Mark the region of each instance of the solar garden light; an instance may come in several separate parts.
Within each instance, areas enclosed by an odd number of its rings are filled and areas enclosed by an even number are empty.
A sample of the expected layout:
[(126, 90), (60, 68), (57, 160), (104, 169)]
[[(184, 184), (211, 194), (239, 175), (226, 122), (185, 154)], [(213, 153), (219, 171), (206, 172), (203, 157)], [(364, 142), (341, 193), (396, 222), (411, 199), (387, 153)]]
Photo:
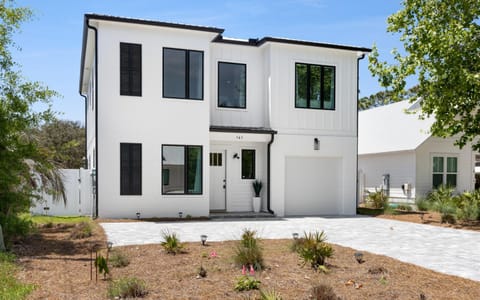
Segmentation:
[(180, 218), (182, 218), (183, 214), (183, 212), (178, 212), (179, 219)]
[(205, 246), (206, 244), (207, 239), (207, 235), (202, 235), (200, 236), (202, 245)]
[(111, 250), (113, 246), (113, 242), (109, 242), (111, 241), (107, 242), (107, 248), (109, 252)]
[(354, 256), (358, 263), (362, 263), (364, 262), (363, 259), (363, 253), (361, 252), (356, 252), (355, 251)]
[(139, 212), (136, 213), (137, 220), (141, 218), (140, 217), (141, 213)]
[(292, 236), (294, 240), (297, 240), (299, 238), (299, 234), (295, 232), (291, 234), (293, 235)]

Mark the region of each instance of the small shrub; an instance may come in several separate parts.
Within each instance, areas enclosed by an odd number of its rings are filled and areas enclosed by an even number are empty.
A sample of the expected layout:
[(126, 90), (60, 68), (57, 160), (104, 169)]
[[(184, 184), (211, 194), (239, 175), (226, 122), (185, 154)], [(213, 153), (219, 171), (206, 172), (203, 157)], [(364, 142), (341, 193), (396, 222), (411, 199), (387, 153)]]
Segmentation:
[(314, 286), (312, 289), (311, 295), (311, 299), (320, 300), (341, 300), (341, 298), (336, 295), (331, 286), (330, 286), (323, 284), (319, 284), (321, 285)]
[(428, 211), (430, 207), (430, 204), (428, 200), (427, 202), (427, 199), (421, 197), (417, 197), (415, 201), (417, 207), (419, 211)]
[(181, 253), (183, 250), (184, 246), (180, 241), (175, 232), (170, 233), (167, 229), (162, 232), (162, 237), (164, 241), (161, 244), (164, 249), (167, 253), (175, 255)]
[(108, 288), (108, 294), (109, 298), (132, 298), (141, 297), (145, 296), (148, 292), (147, 291), (146, 285), (144, 281), (133, 277), (127, 278), (121, 278), (117, 280), (111, 282)]
[(119, 268), (128, 266), (130, 262), (129, 258), (123, 253), (118, 250), (113, 250), (115, 251), (111, 251), (109, 255), (109, 263), (112, 267)]
[(375, 192), (368, 192), (367, 203), (368, 204), (372, 207), (377, 209), (384, 208), (388, 207), (388, 198), (384, 190), (375, 190)]
[(78, 224), (74, 226), (70, 234), (70, 238), (75, 239), (80, 239), (87, 238), (91, 236), (93, 231), (91, 224), (88, 222), (81, 222)]
[(263, 300), (282, 300), (281, 294), (277, 292), (273, 289), (271, 290), (265, 291), (261, 290), (260, 293), (260, 299)]
[(459, 220), (466, 221), (471, 221), (480, 220), (480, 191), (476, 191), (472, 192), (465, 192), (454, 199), (456, 206), (456, 213)]
[(108, 273), (109, 275), (109, 270), (107, 262), (105, 258), (101, 255), (100, 254), (97, 258), (96, 256), (95, 262), (94, 264), (97, 271), (104, 276), (104, 280), (106, 277)]
[(409, 212), (412, 211), (412, 207), (409, 205), (403, 204), (399, 204), (397, 207), (398, 210), (401, 210)]
[(252, 265), (255, 270), (260, 270), (264, 267), (263, 250), (260, 244), (260, 240), (256, 236), (256, 231), (244, 229), (241, 239), (238, 244), (235, 250), (235, 254), (234, 259), (235, 263), (239, 266), (247, 265)]
[[(13, 239), (26, 236), (34, 231), (34, 227), (33, 223), (30, 219), (15, 215), (5, 215), (0, 212), (0, 224), (2, 228), (5, 243), (8, 249)], [(0, 202), (2, 201), (0, 198)]]
[(237, 281), (235, 288), (236, 291), (247, 291), (260, 288), (259, 287), (261, 282), (253, 277), (247, 276), (241, 276)]
[(442, 224), (446, 222), (449, 223), (454, 224), (456, 208), (453, 198), (453, 193), (454, 189), (450, 187), (442, 185), (428, 194), (427, 198), (431, 205), (432, 209), (436, 211), (441, 213)]
[[(320, 269), (320, 266), (325, 266), (325, 259), (331, 257), (333, 254), (333, 248), (329, 245), (325, 243), (326, 237), (324, 231), (320, 232), (317, 231), (313, 233), (305, 233), (303, 238), (299, 239), (299, 245), (297, 251), (300, 257), (303, 261), (303, 265), (309, 263), (313, 269), (318, 270)], [(322, 267), (322, 272), (324, 269)]]

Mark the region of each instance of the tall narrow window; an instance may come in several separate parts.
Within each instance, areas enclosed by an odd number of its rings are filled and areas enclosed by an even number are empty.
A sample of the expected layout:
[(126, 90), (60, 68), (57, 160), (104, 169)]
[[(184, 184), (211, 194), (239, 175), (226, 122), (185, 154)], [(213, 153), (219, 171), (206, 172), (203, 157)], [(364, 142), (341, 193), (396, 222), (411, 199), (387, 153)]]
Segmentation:
[(255, 150), (243, 149), (242, 152), (242, 158), (241, 156), (242, 164), (242, 179), (255, 179)]
[(295, 63), (295, 108), (306, 108), (317, 109), (334, 110), (335, 108), (335, 67), (300, 63)]
[(163, 48), (163, 97), (170, 98), (190, 99), (201, 100), (203, 99), (203, 52), (199, 51), (167, 48)]
[(162, 145), (162, 176), (163, 180), (162, 185), (162, 194), (202, 194), (202, 170), (203, 166), (202, 161), (202, 146), (169, 145)]
[(246, 108), (246, 65), (242, 64), (222, 62), (218, 62), (218, 107), (235, 108)]
[(120, 143), (120, 195), (142, 195), (142, 145), (134, 143)]
[(120, 95), (137, 96), (142, 96), (142, 49), (140, 44), (120, 43)]

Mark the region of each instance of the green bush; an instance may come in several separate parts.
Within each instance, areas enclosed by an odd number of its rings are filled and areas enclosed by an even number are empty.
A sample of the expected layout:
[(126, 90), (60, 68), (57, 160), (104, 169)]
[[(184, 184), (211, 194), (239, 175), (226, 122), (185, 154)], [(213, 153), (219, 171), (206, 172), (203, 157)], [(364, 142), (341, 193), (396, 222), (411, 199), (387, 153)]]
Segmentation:
[(83, 239), (92, 236), (93, 230), (92, 226), (90, 222), (83, 221), (75, 225), (72, 230), (70, 234), (70, 238), (75, 239)]
[(272, 290), (264, 291), (261, 290), (260, 293), (260, 299), (263, 300), (282, 300), (282, 298), (280, 294), (273, 289)]
[(480, 191), (476, 191), (472, 192), (465, 192), (454, 199), (456, 206), (456, 213), (459, 220), (466, 221), (471, 221), (480, 220)]
[(312, 295), (311, 299), (320, 300), (340, 300), (341, 298), (336, 295), (331, 286), (325, 285), (326, 284), (321, 284), (316, 286), (315, 285), (312, 289), (311, 294)]
[(108, 290), (108, 298), (132, 298), (141, 297), (145, 296), (148, 292), (144, 281), (133, 277), (129, 277), (125, 278), (121, 278), (117, 280), (112, 281), (109, 285)]
[(9, 247), (13, 239), (26, 236), (34, 231), (34, 226), (31, 220), (28, 219), (21, 216), (13, 215), (9, 215), (7, 216), (0, 213), (0, 224), (2, 228), (4, 239), (6, 246)]
[(116, 268), (125, 267), (129, 265), (130, 261), (128, 257), (125, 254), (118, 250), (114, 250), (110, 252), (109, 257), (109, 261), (108, 261), (111, 266)]
[(181, 253), (183, 250), (184, 246), (180, 241), (175, 232), (171, 232), (165, 229), (162, 233), (162, 237), (164, 241), (160, 243), (164, 249), (168, 254), (171, 254), (175, 255)]
[(454, 201), (453, 196), (454, 189), (450, 187), (442, 185), (428, 194), (427, 198), (433, 210), (434, 210), (442, 214), (441, 215), (442, 223), (455, 223), (456, 206)]
[(368, 204), (373, 208), (377, 209), (384, 208), (388, 207), (388, 198), (386, 194), (383, 190), (377, 191), (379, 190), (375, 190), (375, 192), (368, 192), (367, 200), (367, 204)]
[(419, 198), (416, 198), (415, 203), (419, 211), (428, 211), (430, 207), (430, 204), (428, 200), (427, 202), (427, 199), (421, 197), (417, 197)]
[(256, 236), (256, 231), (247, 229), (244, 229), (241, 239), (235, 249), (235, 254), (234, 259), (235, 263), (239, 266), (244, 266), (252, 265), (255, 270), (260, 270), (264, 267), (263, 250), (260, 244), (260, 240)]
[(259, 287), (261, 282), (253, 277), (247, 276), (241, 276), (237, 281), (235, 288), (236, 291), (247, 291), (260, 288)]
[(299, 244), (297, 248), (297, 252), (303, 262), (303, 265), (309, 263), (313, 269), (318, 270), (320, 269), (325, 270), (325, 259), (331, 257), (334, 251), (332, 247), (325, 243), (326, 237), (324, 231), (320, 232), (317, 231), (313, 233), (305, 233), (303, 238), (298, 239)]
[(404, 204), (399, 204), (397, 207), (398, 210), (408, 211), (408, 212), (412, 211), (412, 207), (410, 205)]
[(6, 252), (0, 252), (0, 299), (10, 299), (14, 300), (19, 299), (24, 299), (34, 290), (34, 285), (28, 284), (24, 284), (20, 282), (16, 279), (15, 274), (17, 270), (17, 266), (15, 264), (15, 257), (13, 254)]

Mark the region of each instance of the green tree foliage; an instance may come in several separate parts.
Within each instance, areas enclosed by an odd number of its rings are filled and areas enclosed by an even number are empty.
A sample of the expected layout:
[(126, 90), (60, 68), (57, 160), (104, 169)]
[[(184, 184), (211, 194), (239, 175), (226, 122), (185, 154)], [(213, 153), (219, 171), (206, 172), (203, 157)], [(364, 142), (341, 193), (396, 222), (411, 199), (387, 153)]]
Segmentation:
[[(399, 34), (405, 51), (391, 50), (396, 63), (390, 64), (380, 60), (378, 50), (375, 45), (369, 59), (370, 63), (369, 68), (373, 75), (377, 76), (381, 85), (391, 90), (393, 101), (403, 98), (407, 77), (418, 76), (418, 96), (422, 98), (422, 117), (434, 115), (436, 120), (431, 129), (432, 133), (437, 136), (444, 137), (458, 135), (456, 144), (462, 147), (480, 134), (480, 112), (478, 108), (480, 99), (480, 0), (403, 0), (403, 8), (389, 17), (387, 31)], [(476, 142), (474, 149), (480, 149), (480, 142)]]
[(84, 167), (85, 145), (85, 128), (78, 122), (66, 120), (60, 120), (56, 119), (44, 125), (38, 130), (35, 130), (35, 134), (38, 138), (38, 141), (41, 146), (48, 149), (52, 153), (54, 162), (61, 168), (69, 168), (74, 169)]
[[(13, 1), (0, 1), (0, 8), (0, 163), (0, 222), (2, 226), (7, 240), (18, 233), (18, 228), (24, 228), (22, 221), (18, 216), (19, 213), (27, 211), (35, 198), (43, 192), (53, 194), (55, 200), (60, 200), (64, 194), (63, 182), (52, 159), (51, 153), (46, 149), (39, 146), (32, 134), (32, 130), (53, 118), (53, 113), (50, 108), (51, 99), (56, 93), (36, 82), (29, 82), (22, 78), (18, 67), (14, 61), (10, 52), (14, 44), (12, 38), (13, 33), (19, 29), (22, 22), (30, 18), (32, 12), (27, 8), (13, 6)], [(48, 108), (42, 112), (37, 112), (32, 109), (33, 105), (39, 103), (44, 105)]]
[[(359, 99), (358, 108), (360, 111), (368, 109), (393, 103), (395, 102), (393, 99), (391, 91), (381, 91), (367, 97), (363, 97)], [(414, 86), (406, 91), (406, 95), (403, 95), (402, 100), (416, 98), (418, 86)]]

